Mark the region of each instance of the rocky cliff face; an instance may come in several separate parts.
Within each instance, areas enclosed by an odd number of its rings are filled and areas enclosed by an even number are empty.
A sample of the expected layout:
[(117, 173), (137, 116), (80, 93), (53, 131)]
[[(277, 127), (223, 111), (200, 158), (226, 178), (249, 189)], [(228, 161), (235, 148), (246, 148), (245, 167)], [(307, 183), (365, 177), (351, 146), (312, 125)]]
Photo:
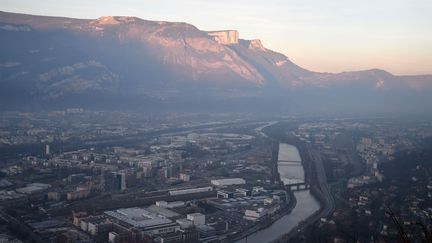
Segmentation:
[(256, 50), (265, 51), (266, 49), (261, 42), (261, 40), (257, 39), (253, 39), (255, 40), (241, 40), (241, 44), (249, 49)]
[(222, 31), (207, 31), (207, 34), (213, 38), (216, 42), (223, 45), (238, 44), (239, 38), (239, 34), (237, 30), (226, 30)]
[(313, 72), (302, 68), (292, 62), (284, 55), (265, 48), (260, 40), (241, 40), (236, 30), (204, 32), (189, 24), (158, 21), (148, 21), (133, 17), (119, 17), (107, 16), (91, 20), (35, 16), (0, 12), (0, 85), (1, 105), (16, 104), (21, 107), (23, 103), (56, 100), (60, 105), (65, 99), (70, 103), (90, 97), (92, 102), (107, 101), (126, 102), (132, 98), (151, 100), (152, 103), (164, 102), (172, 98), (180, 99), (199, 97), (206, 99), (210, 97), (238, 98), (251, 97), (296, 97), (311, 91), (314, 95), (325, 92), (351, 92), (351, 90), (367, 92), (377, 96), (386, 95), (391, 92), (430, 92), (432, 85), (432, 75), (398, 77), (381, 70), (372, 70), (334, 74)]

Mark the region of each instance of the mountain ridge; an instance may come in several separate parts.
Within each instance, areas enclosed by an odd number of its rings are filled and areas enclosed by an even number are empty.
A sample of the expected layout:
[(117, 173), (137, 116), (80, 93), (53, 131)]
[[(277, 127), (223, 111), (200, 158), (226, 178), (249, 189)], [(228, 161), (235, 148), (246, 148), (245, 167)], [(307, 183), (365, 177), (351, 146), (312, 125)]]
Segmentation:
[(29, 95), (34, 102), (56, 100), (71, 96), (99, 95), (108, 97), (119, 96), (121, 100), (131, 96), (159, 101), (185, 96), (214, 97), (276, 97), (292, 96), (313, 90), (342, 90), (354, 88), (363, 92), (375, 93), (391, 91), (423, 92), (432, 90), (432, 75), (414, 75), (396, 76), (383, 70), (375, 69), (351, 72), (331, 73), (323, 73), (310, 71), (295, 64), (285, 55), (265, 48), (259, 39), (251, 40), (240, 39), (237, 30), (203, 31), (190, 24), (179, 22), (151, 21), (129, 16), (104, 16), (97, 19), (80, 19), (57, 17), (50, 17), (0, 12), (0, 34), (4, 37), (0, 42), (0, 49), (4, 54), (0, 59), (0, 85), (6, 94), (9, 88), (22, 95)]

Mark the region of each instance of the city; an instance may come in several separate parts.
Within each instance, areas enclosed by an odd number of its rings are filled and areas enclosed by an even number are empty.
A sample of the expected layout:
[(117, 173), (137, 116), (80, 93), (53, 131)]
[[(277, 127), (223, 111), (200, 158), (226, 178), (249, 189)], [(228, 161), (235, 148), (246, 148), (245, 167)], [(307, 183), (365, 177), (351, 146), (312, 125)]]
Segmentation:
[[(121, 114), (127, 121), (114, 119), (118, 114), (93, 112), (82, 109), (74, 109), (61, 112), (39, 113), (8, 113), (3, 116), (2, 145), (3, 151), (17, 151), (15, 157), (5, 152), (3, 158), (0, 196), (2, 227), (7, 233), (3, 237), (18, 240), (32, 239), (38, 242), (258, 242), (260, 238), (269, 239), (271, 230), (289, 218), (294, 222), (282, 224), (285, 229), (273, 236), (273, 241), (284, 240), (315, 242), (307, 232), (323, 232), (312, 236), (339, 242), (350, 242), (356, 234), (359, 240), (384, 239), (390, 241), (399, 238), (398, 226), (393, 223), (389, 213), (397, 215), (401, 224), (408, 229), (404, 237), (411, 237), (422, 230), (417, 223), (429, 219), (432, 193), (428, 164), (421, 163), (408, 172), (407, 185), (393, 179), (399, 172), (389, 172), (387, 164), (398, 163), (400, 153), (408, 153), (408, 160), (432, 134), (432, 123), (423, 121), (403, 121), (382, 118), (360, 119), (338, 119), (276, 118), (271, 121), (245, 116), (236, 118), (226, 114), (193, 117), (170, 114), (144, 119)], [(368, 227), (349, 233), (335, 228), (335, 224), (348, 225), (365, 219)], [(307, 204), (302, 213), (297, 211)], [(89, 122), (75, 123), (77, 119)], [(404, 191), (403, 201), (399, 189)]]
[(218, 1), (194, 0), (171, 1), (103, 0), (58, 0), (52, 1), (16, 0), (0, 0), (0, 243), (432, 243), (432, 31), (432, 2), (427, 0), (303, 1), (258, 0)]

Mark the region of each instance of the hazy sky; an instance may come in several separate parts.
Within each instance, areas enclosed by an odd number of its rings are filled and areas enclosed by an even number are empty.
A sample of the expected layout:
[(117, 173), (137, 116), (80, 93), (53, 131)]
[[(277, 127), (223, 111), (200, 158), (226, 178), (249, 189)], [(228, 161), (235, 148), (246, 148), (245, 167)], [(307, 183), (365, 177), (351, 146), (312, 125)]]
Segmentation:
[(375, 68), (381, 68), (397, 74), (411, 74), (432, 73), (432, 0), (232, 0), (123, 0), (119, 1), (109, 0), (40, 0), (0, 0), (0, 9), (4, 11), (85, 18), (95, 18), (105, 15), (124, 15), (137, 16), (145, 19), (188, 22), (203, 30), (234, 29), (240, 31), (240, 37), (245, 39), (260, 38), (266, 47), (283, 53), (299, 65), (312, 70), (333, 72)]

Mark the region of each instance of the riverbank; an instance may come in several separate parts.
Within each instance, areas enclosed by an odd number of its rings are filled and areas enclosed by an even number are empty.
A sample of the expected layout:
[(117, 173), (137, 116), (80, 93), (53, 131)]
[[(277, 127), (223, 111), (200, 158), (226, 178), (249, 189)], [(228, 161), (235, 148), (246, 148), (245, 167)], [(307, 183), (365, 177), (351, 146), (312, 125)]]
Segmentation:
[(292, 231), (297, 225), (308, 218), (310, 214), (314, 212), (319, 210), (320, 206), (317, 200), (316, 201), (308, 190), (303, 191), (294, 192), (297, 204), (289, 214), (284, 215), (271, 225), (266, 228), (256, 232), (250, 235), (246, 238), (236, 241), (236, 243), (262, 243), (275, 241), (281, 237), (285, 234)]
[[(297, 203), (296, 198), (292, 191), (286, 189), (287, 194), (289, 200), (287, 205), (269, 219), (264, 222), (260, 222), (253, 227), (249, 229), (231, 237), (230, 242), (242, 242), (242, 239), (246, 239), (251, 235), (255, 233), (265, 229), (269, 227), (278, 220), (283, 217), (291, 213), (295, 207)], [(278, 168), (279, 148), (280, 148), (279, 144), (276, 140), (272, 140), (272, 146), (271, 144), (272, 151), (271, 168), (272, 166), (273, 183), (277, 182), (281, 182), (280, 176), (278, 172)], [(271, 139), (263, 133), (261, 134)], [(269, 123), (272, 124), (274, 123)]]
[(307, 157), (315, 170), (316, 174), (316, 178), (317, 184), (311, 187), (311, 192), (314, 196), (320, 203), (321, 206), (320, 209), (313, 214), (304, 221), (299, 223), (295, 228), (286, 234), (282, 236), (273, 242), (288, 242), (296, 236), (300, 232), (302, 232), (308, 227), (321, 218), (329, 215), (333, 212), (335, 208), (335, 204), (333, 196), (331, 194), (329, 185), (327, 184), (327, 180), (322, 161), (318, 151), (313, 150), (310, 146), (306, 146)]
[[(294, 229), (302, 222), (306, 220), (319, 211), (321, 207), (319, 203), (309, 190), (305, 190), (292, 193), (296, 201), (295, 206), (284, 214), (279, 215), (269, 224), (265, 224), (264, 227), (257, 227), (255, 232), (252, 233), (238, 241), (235, 243), (260, 243), (273, 241), (278, 239), (289, 233)], [(287, 153), (293, 153), (294, 148), (296, 156), (300, 154), (296, 147), (289, 144), (283, 144), (283, 146), (278, 146), (279, 148), (278, 155), (282, 153), (282, 158), (287, 158)], [(302, 178), (304, 181), (304, 171), (300, 170), (298, 175), (291, 175), (288, 173), (284, 173), (280, 174), (280, 181), (290, 181), (289, 176), (293, 176), (296, 178)], [(297, 157), (294, 160), (301, 161), (301, 157)], [(293, 160), (291, 156), (289, 160)]]
[(297, 204), (297, 202), (296, 198), (292, 192), (290, 192), (290, 200), (287, 206), (282, 209), (268, 220), (260, 222), (255, 226), (243, 232), (238, 235), (234, 236), (231, 237), (230, 242), (234, 242), (238, 243), (245, 242), (250, 242), (252, 241), (246, 239), (253, 234), (266, 229), (279, 220), (283, 217), (290, 214)]

